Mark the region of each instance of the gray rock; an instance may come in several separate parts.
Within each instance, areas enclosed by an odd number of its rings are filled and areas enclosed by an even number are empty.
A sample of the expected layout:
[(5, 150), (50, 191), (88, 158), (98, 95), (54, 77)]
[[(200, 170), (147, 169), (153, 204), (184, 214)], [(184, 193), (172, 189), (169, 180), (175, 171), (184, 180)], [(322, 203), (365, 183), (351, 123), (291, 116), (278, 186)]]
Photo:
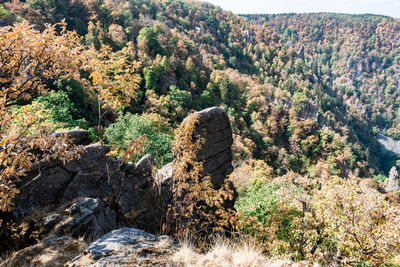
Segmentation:
[(24, 183), (18, 188), (21, 188), (21, 193), (16, 195), (14, 202), (15, 204), (12, 210), (12, 213), (15, 217), (20, 219), (30, 212), (38, 208), (53, 204), (58, 200), (63, 191), (72, 179), (72, 174), (70, 173), (61, 166), (53, 166), (48, 167), (44, 166), (38, 170), (28, 173), (27, 177), (21, 177), (20, 182)]
[(33, 225), (38, 233), (39, 237), (43, 238), (68, 235), (75, 238), (79, 238), (83, 237), (85, 240), (90, 241), (118, 228), (132, 226), (126, 219), (102, 200), (97, 198), (79, 198), (66, 203), (58, 207), (51, 207), (47, 206), (43, 208), (36, 210), (28, 216), (29, 220), (29, 224)]
[(135, 166), (134, 170), (131, 164), (127, 164), (128, 171), (125, 171), (125, 175), (123, 181), (116, 180), (116, 182), (113, 187), (118, 189), (117, 197), (115, 200), (118, 205), (119, 209), (124, 216), (137, 227), (153, 233), (158, 233), (161, 228), (161, 218), (163, 212), (161, 208), (158, 189), (157, 188), (153, 174), (155, 161), (151, 155), (145, 155)]
[(385, 192), (391, 192), (400, 190), (399, 177), (399, 173), (396, 167), (394, 166), (393, 166), (390, 171), (388, 179), (385, 182)]
[(301, 46), (298, 52), (297, 53), (297, 58), (298, 58), (304, 61), (305, 59), (305, 53), (304, 46)]
[[(162, 225), (162, 217), (172, 196), (170, 188), (170, 183), (173, 172), (173, 164), (167, 165), (155, 175), (154, 164), (154, 158), (150, 155), (145, 155), (139, 162), (126, 164), (107, 156), (111, 147), (101, 144), (91, 144), (85, 146), (80, 158), (63, 165), (60, 161), (40, 162), (34, 165), (26, 177), (22, 177), (16, 181), (17, 187), (21, 189), (21, 193), (16, 196), (11, 214), (16, 224), (29, 225), (31, 231), (38, 231), (41, 238), (64, 235), (69, 235), (76, 238), (81, 237), (88, 239), (102, 235), (108, 232), (121, 227), (136, 227), (152, 233), (159, 233)], [(232, 159), (231, 146), (233, 142), (231, 125), (226, 111), (220, 108), (214, 107), (196, 113), (198, 121), (194, 133), (200, 135), (207, 141), (197, 154), (197, 159), (203, 162), (204, 168), (203, 174), (211, 176), (211, 180), (215, 188), (219, 188), (232, 171)], [(88, 143), (88, 133), (81, 130), (62, 131), (53, 135), (67, 134), (77, 144), (82, 145)], [(234, 200), (225, 203), (227, 207), (233, 207)]]
[[(201, 111), (194, 114), (198, 122), (195, 129), (195, 134), (199, 135), (206, 141), (202, 147), (198, 152), (197, 157), (198, 161), (203, 161), (204, 175), (209, 175), (215, 187), (219, 188), (229, 174), (233, 171), (232, 162), (232, 156), (231, 147), (233, 143), (232, 130), (229, 118), (226, 111), (218, 107), (213, 107)], [(187, 119), (185, 119), (182, 124), (187, 123)]]
[(61, 220), (61, 215), (59, 214), (53, 214), (51, 215), (50, 215), (46, 217), (45, 218), (43, 224), (43, 226), (52, 226), (54, 225)]
[(53, 136), (66, 135), (74, 141), (72, 142), (76, 145), (89, 145), (91, 142), (88, 132), (84, 130), (77, 129), (73, 129), (71, 130), (67, 130), (56, 132), (52, 134)]
[(393, 140), (393, 139), (382, 134), (378, 133), (377, 136), (377, 141), (380, 143), (382, 152), (388, 152), (393, 155), (396, 155), (400, 154), (400, 141)]
[(65, 189), (63, 195), (63, 200), (68, 201), (81, 196), (107, 199), (112, 193), (112, 191), (109, 184), (107, 180), (107, 176), (101, 173), (93, 172), (85, 172), (88, 170), (81, 170), (74, 176), (72, 180)]
[[(233, 143), (232, 130), (229, 118), (226, 111), (218, 107), (213, 107), (194, 113), (193, 115), (197, 122), (195, 126), (194, 135), (200, 135), (205, 142), (197, 153), (197, 160), (203, 162), (203, 176), (210, 176), (214, 188), (219, 189), (226, 180), (228, 175), (232, 173), (233, 169), (232, 162), (232, 154), (231, 147)], [(168, 202), (172, 199), (172, 193), (170, 189), (171, 185), (171, 180), (174, 171), (172, 162), (157, 172), (156, 178), (160, 189), (164, 206), (168, 206)], [(234, 192), (234, 197), (233, 201), (227, 201), (224, 206), (232, 209), (237, 196), (236, 190), (232, 183), (229, 185)], [(181, 124), (189, 123), (189, 119), (187, 117)]]
[(143, 156), (136, 165), (135, 172), (138, 173), (143, 174), (147, 176), (151, 176), (153, 169), (154, 171), (155, 161), (151, 154), (146, 154), (148, 155)]
[(173, 195), (170, 189), (171, 184), (174, 170), (173, 163), (170, 163), (166, 165), (161, 169), (156, 172), (156, 179), (161, 192), (162, 199), (163, 203), (169, 203), (172, 199)]
[(83, 237), (87, 239), (93, 239), (93, 237), (98, 237), (112, 230), (125, 225), (130, 225), (121, 218), (119, 218), (115, 211), (100, 199), (85, 198), (73, 204), (65, 210), (64, 217), (61, 223), (54, 228), (58, 235), (68, 233), (74, 237)]
[(86, 170), (96, 171), (104, 175), (110, 170), (109, 166), (112, 161), (113, 160), (105, 156), (110, 150), (109, 146), (98, 143), (94, 144), (91, 144), (84, 147), (85, 152), (82, 155), (80, 159), (76, 160), (70, 162), (65, 165), (65, 169), (66, 169), (70, 172), (76, 173), (83, 169)]
[[(172, 252), (176, 245), (173, 240), (166, 236), (157, 237), (157, 236), (135, 228), (122, 228), (110, 232), (91, 244), (84, 253), (71, 260), (68, 266), (84, 266), (90, 264), (90, 266), (111, 266), (115, 264), (117, 266), (136, 266), (142, 262), (148, 260), (155, 260), (151, 258), (156, 258), (160, 248)], [(165, 260), (166, 260), (165, 255), (163, 255)]]
[(57, 161), (38, 164), (27, 176), (17, 180), (21, 193), (16, 196), (11, 214), (16, 222), (25, 223), (34, 226), (37, 231), (41, 233), (42, 238), (59, 235), (70, 235), (77, 238), (82, 237), (89, 239), (100, 236), (112, 230), (126, 226), (135, 226), (156, 233), (160, 231), (162, 211), (156, 185), (153, 176), (154, 160), (150, 155), (146, 155), (136, 164), (128, 164), (124, 166), (130, 170), (120, 169), (120, 162), (106, 156), (110, 147), (97, 144), (85, 146), (80, 159), (64, 165)]

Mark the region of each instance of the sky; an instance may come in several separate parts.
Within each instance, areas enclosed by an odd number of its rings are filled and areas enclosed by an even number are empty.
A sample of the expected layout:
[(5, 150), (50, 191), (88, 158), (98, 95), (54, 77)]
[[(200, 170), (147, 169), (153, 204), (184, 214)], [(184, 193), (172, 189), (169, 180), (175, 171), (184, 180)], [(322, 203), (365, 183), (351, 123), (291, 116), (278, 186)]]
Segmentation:
[(240, 14), (251, 13), (264, 13), (268, 14), (279, 13), (299, 13), (322, 12), (349, 13), (350, 14), (362, 14), (367, 13), (392, 16), (390, 17), (400, 18), (400, 0), (204, 0), (227, 10)]

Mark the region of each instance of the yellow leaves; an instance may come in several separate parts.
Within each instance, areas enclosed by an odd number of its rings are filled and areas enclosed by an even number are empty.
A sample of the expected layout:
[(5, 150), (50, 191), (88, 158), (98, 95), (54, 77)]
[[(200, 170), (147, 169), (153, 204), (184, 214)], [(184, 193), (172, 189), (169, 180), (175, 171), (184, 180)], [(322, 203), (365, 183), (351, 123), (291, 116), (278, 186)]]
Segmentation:
[(45, 82), (58, 76), (69, 77), (73, 76), (78, 73), (81, 62), (81, 58), (78, 56), (84, 48), (80, 43), (80, 39), (76, 33), (65, 31), (65, 23), (57, 24), (62, 26), (61, 34), (57, 34), (55, 27), (57, 25), (47, 25), (47, 28), (41, 33), (33, 29), (34, 28), (25, 21), (16, 25), (3, 28), (0, 35), (0, 47), (2, 47), (0, 61), (2, 68), (2, 72), (0, 76), (0, 96), (5, 98), (3, 103), (12, 103), (18, 100), (28, 100), (46, 91)]
[(91, 73), (90, 77), (93, 88), (97, 93), (99, 100), (103, 105), (103, 107), (114, 109), (122, 108), (128, 106), (131, 100), (135, 98), (135, 94), (137, 90), (141, 77), (135, 72), (139, 65), (130, 59), (127, 47), (122, 50), (114, 53), (110, 47), (106, 46), (102, 46), (99, 52), (92, 48), (84, 53), (87, 60), (83, 68)]

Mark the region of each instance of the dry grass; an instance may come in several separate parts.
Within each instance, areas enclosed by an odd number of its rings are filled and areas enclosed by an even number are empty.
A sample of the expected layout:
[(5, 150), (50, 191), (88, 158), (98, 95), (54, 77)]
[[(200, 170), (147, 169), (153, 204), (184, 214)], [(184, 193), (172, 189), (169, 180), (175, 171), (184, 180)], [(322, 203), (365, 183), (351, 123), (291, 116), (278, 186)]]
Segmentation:
[(280, 260), (276, 261), (267, 259), (262, 253), (261, 249), (253, 242), (242, 240), (235, 242), (225, 238), (216, 238), (213, 243), (206, 252), (200, 253), (191, 243), (186, 240), (183, 241), (179, 250), (171, 257), (171, 261), (179, 265), (187, 267), (264, 267), (293, 266), (291, 267), (300, 266), (310, 266), (306, 263), (295, 263), (288, 260)]

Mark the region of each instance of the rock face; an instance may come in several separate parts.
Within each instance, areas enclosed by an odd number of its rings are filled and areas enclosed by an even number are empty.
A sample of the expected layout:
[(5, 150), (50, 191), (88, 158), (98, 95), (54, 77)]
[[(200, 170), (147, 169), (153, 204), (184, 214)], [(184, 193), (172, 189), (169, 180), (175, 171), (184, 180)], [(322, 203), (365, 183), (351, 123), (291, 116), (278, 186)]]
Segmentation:
[[(217, 107), (212, 107), (196, 113), (195, 116), (198, 120), (194, 133), (196, 135), (200, 135), (205, 142), (197, 154), (197, 160), (202, 161), (204, 170), (203, 173), (211, 177), (211, 180), (215, 188), (219, 188), (228, 176), (233, 171), (232, 162), (232, 154), (231, 147), (233, 142), (232, 131), (228, 115), (225, 110)], [(167, 186), (168, 180), (172, 179), (173, 169), (173, 164), (168, 164), (157, 172), (158, 179), (161, 185)], [(182, 124), (188, 123), (187, 119), (185, 119)], [(164, 194), (164, 199), (169, 197)]]
[(156, 204), (158, 198), (154, 180), (152, 176), (152, 170), (154, 166), (154, 159), (149, 155), (145, 156), (138, 164), (123, 164), (105, 155), (110, 151), (109, 147), (98, 144), (93, 144), (84, 147), (85, 151), (80, 158), (65, 165), (59, 162), (46, 163), (36, 167), (25, 177), (17, 181), (22, 192), (16, 196), (12, 213), (16, 220), (20, 220), (33, 211), (39, 209), (51, 206), (56, 209), (66, 203), (82, 197), (96, 199), (96, 203), (103, 209), (111, 207), (124, 215), (125, 219), (134, 225), (155, 233), (159, 230), (159, 222), (156, 218), (161, 217), (161, 211)]
[[(194, 131), (194, 135), (199, 135), (203, 141), (202, 147), (197, 153), (196, 158), (203, 163), (203, 176), (210, 176), (213, 185), (215, 189), (219, 189), (226, 180), (228, 175), (232, 173), (233, 169), (232, 162), (232, 154), (231, 147), (233, 143), (232, 130), (229, 118), (226, 111), (217, 107), (212, 107), (196, 113), (192, 115), (197, 121)], [(166, 165), (157, 172), (156, 178), (161, 188), (161, 196), (165, 210), (173, 197), (171, 190), (171, 181), (174, 171), (173, 162)], [(232, 201), (227, 200), (222, 206), (232, 209), (238, 195), (232, 182), (228, 181), (230, 187), (234, 193)], [(181, 124), (189, 123), (189, 118), (186, 118)]]
[(392, 155), (396, 155), (400, 154), (400, 141), (396, 141), (389, 137), (383, 135), (379, 133), (377, 136), (377, 141), (381, 144), (381, 148), (382, 152), (388, 152), (392, 154)]
[(204, 174), (210, 176), (213, 184), (216, 188), (220, 187), (228, 175), (232, 173), (233, 169), (232, 164), (232, 154), (231, 147), (233, 143), (232, 130), (228, 115), (225, 110), (217, 107), (213, 107), (204, 110), (197, 113), (198, 122), (194, 133), (199, 135), (204, 138), (205, 142), (201, 149), (198, 152), (197, 159), (203, 162)]
[(399, 173), (396, 167), (392, 167), (389, 173), (389, 177), (388, 178), (385, 182), (385, 192), (391, 192), (400, 190), (399, 177)]
[[(162, 210), (159, 204), (159, 196), (153, 174), (154, 160), (149, 154), (136, 164), (131, 163), (125, 164), (105, 155), (111, 150), (108, 146), (97, 144), (85, 145), (81, 158), (65, 165), (57, 161), (37, 164), (26, 176), (16, 181), (17, 186), (21, 189), (21, 193), (15, 196), (13, 210), (7, 214), (0, 214), (1, 218), (13, 223), (13, 227), (21, 228), (21, 232), (32, 233), (35, 237), (29, 238), (20, 234), (16, 240), (9, 230), (2, 231), (11, 227), (4, 224), (0, 230), (0, 250), (19, 249), (35, 242), (35, 239), (41, 239), (66, 235), (78, 238), (82, 237), (88, 240), (101, 236), (110, 231), (123, 227), (137, 227), (153, 233), (158, 233), (160, 229)], [(70, 132), (56, 133), (70, 135), (78, 145), (87, 144), (88, 132), (75, 130)]]
[(172, 254), (177, 245), (174, 241), (167, 236), (162, 236), (158, 237), (135, 228), (120, 228), (122, 229), (115, 230), (105, 235), (101, 238), (94, 242), (87, 248), (85, 252), (76, 257), (69, 262), (67, 266), (73, 267), (84, 266), (156, 266), (170, 266), (168, 263), (168, 256)]

